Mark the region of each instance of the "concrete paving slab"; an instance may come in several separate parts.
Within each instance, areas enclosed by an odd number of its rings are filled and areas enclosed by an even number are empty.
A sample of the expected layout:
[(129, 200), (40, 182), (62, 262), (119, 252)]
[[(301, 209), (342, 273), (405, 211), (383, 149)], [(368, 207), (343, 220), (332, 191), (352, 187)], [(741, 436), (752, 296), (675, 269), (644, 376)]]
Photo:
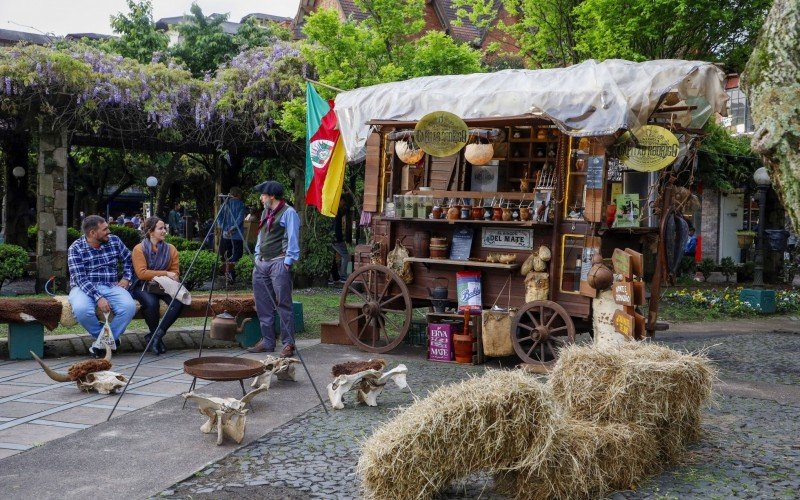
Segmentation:
[(16, 450), (0, 448), (0, 460), (17, 454), (22, 452), (22, 450)]
[(150, 393), (166, 394), (172, 396), (177, 395), (187, 390), (185, 384), (170, 382), (165, 380), (141, 385), (134, 390), (141, 394), (145, 392)]
[(7, 402), (0, 405), (0, 416), (5, 417), (16, 418), (23, 417), (37, 413), (41, 411), (47, 410), (53, 407), (53, 405), (30, 403), (15, 401), (12, 402)]
[(12, 443), (33, 446), (38, 446), (49, 441), (69, 435), (77, 431), (77, 429), (26, 423), (12, 428), (0, 431), (0, 442)]
[[(110, 412), (110, 407), (106, 408), (101, 408), (80, 406), (49, 415), (47, 419), (52, 421), (56, 421), (80, 424), (98, 424), (106, 421)], [(126, 411), (117, 409), (123, 413), (127, 413)], [(129, 405), (125, 408), (132, 408)]]
[(20, 386), (4, 385), (0, 385), (0, 398), (8, 396), (13, 396), (21, 393), (27, 391), (30, 387)]
[[(34, 373), (27, 375), (14, 379), (15, 382), (20, 383), (50, 384), (54, 381), (40, 369), (37, 373)], [(61, 369), (56, 371), (62, 371)]]

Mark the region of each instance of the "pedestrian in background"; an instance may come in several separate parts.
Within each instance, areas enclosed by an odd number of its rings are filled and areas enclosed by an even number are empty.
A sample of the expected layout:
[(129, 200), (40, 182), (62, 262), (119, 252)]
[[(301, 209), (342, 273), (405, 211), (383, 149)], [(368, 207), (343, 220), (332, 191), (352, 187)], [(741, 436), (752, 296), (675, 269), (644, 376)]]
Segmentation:
[(226, 278), (230, 284), (235, 281), (235, 265), (243, 255), (243, 250), (244, 220), (247, 213), (246, 207), (242, 199), (242, 191), (238, 186), (231, 188), (229, 195), (232, 197), (227, 200), (226, 208), (223, 212), (218, 224), (222, 232), (222, 237), (220, 243), (220, 251), (226, 262)]

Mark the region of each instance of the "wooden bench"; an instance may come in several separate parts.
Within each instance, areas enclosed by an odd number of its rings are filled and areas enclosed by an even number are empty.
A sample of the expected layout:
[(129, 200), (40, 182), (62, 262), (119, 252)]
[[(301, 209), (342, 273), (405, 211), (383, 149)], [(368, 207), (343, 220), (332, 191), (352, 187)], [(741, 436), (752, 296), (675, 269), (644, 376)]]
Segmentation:
[[(0, 323), (8, 323), (9, 359), (32, 359), (29, 350), (42, 357), (44, 342), (44, 327), (52, 332), (61, 322), (62, 308), (61, 302), (52, 298), (20, 299), (10, 298), (0, 298)], [(256, 318), (255, 304), (253, 294), (230, 294), (227, 298), (223, 296), (214, 296), (211, 301), (210, 312), (211, 316), (227, 311), (235, 316)], [(193, 295), (192, 305), (184, 306), (180, 314), (180, 318), (205, 317), (208, 304), (208, 295)], [(254, 344), (260, 339), (260, 326), (257, 320), (248, 322), (239, 338), (240, 343), (244, 348)], [(303, 309), (301, 303), (294, 302), (295, 333), (304, 331)], [(134, 319), (142, 319), (141, 313), (137, 311)]]

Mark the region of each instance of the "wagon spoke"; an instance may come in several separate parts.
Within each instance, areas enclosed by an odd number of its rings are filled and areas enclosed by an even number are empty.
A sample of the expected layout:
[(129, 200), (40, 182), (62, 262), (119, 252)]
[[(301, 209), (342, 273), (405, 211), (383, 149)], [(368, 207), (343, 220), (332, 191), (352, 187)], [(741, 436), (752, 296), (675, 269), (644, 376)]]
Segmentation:
[(551, 330), (550, 329), (550, 334), (552, 334), (559, 331), (567, 330), (568, 328), (565, 324), (564, 326), (558, 327)]
[(380, 303), (386, 295), (392, 283), (392, 281), (388, 279), (387, 279), (386, 283), (382, 291), (376, 300)]
[(367, 303), (368, 301), (366, 297), (361, 293), (353, 287), (354, 281), (348, 288), (348, 290), (361, 299), (363, 303)]
[(534, 331), (535, 329), (534, 327), (521, 323), (517, 326), (525, 329), (529, 331)]
[(555, 312), (553, 312), (550, 318), (545, 326), (548, 328), (550, 327), (553, 322), (558, 316)]
[(532, 353), (539, 344), (540, 343), (537, 339), (533, 344), (529, 351), (528, 349), (527, 356), (529, 356), (530, 357)]
[(381, 308), (385, 307), (386, 305), (394, 301), (399, 298), (403, 298), (403, 295), (396, 295), (381, 303), (380, 304)]
[(539, 327), (541, 325), (540, 324), (535, 317), (530, 311), (526, 311), (527, 316), (528, 316), (535, 327)]
[(365, 317), (367, 313), (363, 313), (347, 321), (348, 324), (358, 320)]

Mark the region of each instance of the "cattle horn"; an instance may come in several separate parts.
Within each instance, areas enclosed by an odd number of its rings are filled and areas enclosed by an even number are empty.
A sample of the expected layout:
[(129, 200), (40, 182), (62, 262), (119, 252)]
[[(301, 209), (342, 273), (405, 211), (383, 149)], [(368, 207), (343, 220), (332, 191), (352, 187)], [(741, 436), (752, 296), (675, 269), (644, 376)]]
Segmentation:
[(112, 358), (112, 350), (111, 348), (107, 346), (106, 351), (104, 358), (104, 360), (108, 361), (110, 362)]
[(59, 382), (67, 382), (71, 381), (69, 376), (65, 374), (61, 374), (52, 369), (48, 366), (34, 353), (31, 350), (30, 352), (33, 357), (40, 365), (48, 376), (53, 380)]

